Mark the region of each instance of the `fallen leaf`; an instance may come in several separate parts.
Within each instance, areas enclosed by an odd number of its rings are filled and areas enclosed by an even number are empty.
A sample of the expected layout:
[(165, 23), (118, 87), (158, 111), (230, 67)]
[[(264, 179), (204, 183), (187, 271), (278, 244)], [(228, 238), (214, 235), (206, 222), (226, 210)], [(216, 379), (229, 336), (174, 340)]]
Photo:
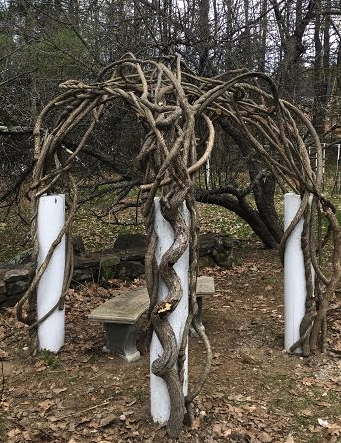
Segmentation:
[(329, 424), (328, 426), (329, 434), (335, 436), (339, 436), (341, 433), (341, 426), (336, 424)]
[(265, 432), (263, 432), (257, 436), (258, 440), (262, 443), (269, 443), (273, 441), (272, 437), (267, 433)]
[(195, 417), (192, 423), (191, 428), (192, 429), (196, 430), (200, 429), (201, 424), (202, 420), (201, 421), (200, 417)]
[(104, 427), (108, 425), (114, 421), (116, 417), (115, 416), (114, 414), (110, 414), (105, 417), (103, 417), (100, 421), (99, 427)]
[(213, 432), (218, 433), (216, 434), (221, 434), (222, 430), (222, 424), (220, 423), (214, 423), (213, 426)]
[(42, 410), (41, 413), (42, 416), (44, 416), (49, 409), (55, 404), (53, 401), (49, 400), (45, 400), (45, 401), (38, 403), (39, 408)]
[(332, 406), (331, 403), (325, 402), (317, 402), (315, 403), (319, 406), (327, 407), (331, 407)]
[(66, 388), (55, 388), (57, 389), (53, 389), (53, 393), (58, 394), (62, 392), (64, 392), (68, 389)]
[(320, 418), (318, 418), (318, 421), (317, 419), (319, 425), (322, 427), (328, 427), (329, 425), (328, 421), (326, 420), (324, 420)]
[(16, 435), (21, 434), (21, 433), (20, 429), (16, 428), (13, 429), (12, 428), (9, 432), (8, 430), (7, 436), (11, 438), (15, 437)]

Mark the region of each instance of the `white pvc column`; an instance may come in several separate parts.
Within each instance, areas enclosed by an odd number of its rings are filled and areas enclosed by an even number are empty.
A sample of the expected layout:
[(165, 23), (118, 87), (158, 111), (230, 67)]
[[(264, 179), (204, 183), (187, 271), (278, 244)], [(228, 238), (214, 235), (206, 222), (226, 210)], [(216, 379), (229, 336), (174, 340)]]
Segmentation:
[(209, 157), (206, 162), (205, 167), (205, 173), (206, 177), (207, 189), (211, 190), (211, 172), (210, 161), (210, 157)]
[[(174, 312), (169, 315), (168, 320), (175, 334), (179, 347), (181, 342), (186, 320), (188, 315), (188, 300), (189, 284), (188, 280), (189, 260), (189, 251), (187, 247), (185, 252), (174, 265), (174, 269), (180, 278), (183, 290), (183, 295), (179, 303)], [(151, 414), (154, 422), (163, 425), (167, 423), (170, 415), (170, 399), (166, 384), (162, 378), (154, 375), (150, 369)], [(156, 257), (157, 263), (159, 264), (163, 255), (172, 244), (174, 240), (174, 232), (172, 227), (163, 217), (160, 210), (160, 202), (159, 198), (154, 198), (155, 212), (155, 229), (159, 239), (157, 248)], [(150, 348), (150, 367), (155, 359), (164, 352), (157, 337), (155, 332), (153, 332)], [(188, 346), (186, 349), (184, 367), (184, 378), (183, 391), (185, 396), (187, 395), (188, 385)], [(158, 295), (158, 302), (162, 301), (167, 295), (167, 287), (160, 277)], [(190, 216), (185, 203), (182, 209), (186, 222), (190, 224)]]
[[(301, 244), (301, 236), (303, 228), (303, 219), (301, 219), (286, 242), (284, 260), (284, 323), (285, 329), (284, 346), (286, 351), (289, 352), (290, 348), (300, 337), (299, 327), (305, 313), (306, 289), (306, 283), (304, 265), (304, 259)], [(299, 195), (292, 193), (287, 193), (284, 197), (284, 229), (287, 229), (298, 210), (301, 203), (301, 199)], [(301, 347), (298, 347), (295, 352), (302, 353)]]
[[(44, 195), (39, 198), (37, 225), (37, 234), (39, 247), (38, 264), (38, 268), (43, 262), (52, 244), (57, 237), (64, 225), (65, 217), (65, 196), (60, 194), (53, 195)], [(60, 298), (62, 294), (63, 281), (65, 268), (65, 235), (54, 252), (49, 263), (38, 284), (37, 291), (37, 319), (40, 319), (53, 308)], [(60, 310), (57, 308), (53, 313), (38, 326), (38, 341), (40, 350), (46, 350), (57, 353), (64, 344), (65, 328), (65, 310)]]
[(338, 144), (337, 147), (338, 147), (337, 154), (336, 172), (336, 192), (340, 192), (340, 169), (339, 171), (340, 165), (340, 144)]

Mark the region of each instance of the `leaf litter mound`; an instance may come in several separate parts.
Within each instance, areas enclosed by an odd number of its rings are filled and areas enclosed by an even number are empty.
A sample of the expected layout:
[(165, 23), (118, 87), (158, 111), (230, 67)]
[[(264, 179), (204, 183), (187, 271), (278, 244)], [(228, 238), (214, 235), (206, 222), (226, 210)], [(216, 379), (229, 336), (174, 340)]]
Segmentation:
[[(327, 354), (304, 359), (297, 356), (290, 356), (283, 352), (283, 277), (276, 251), (263, 250), (258, 243), (241, 242), (236, 252), (236, 263), (232, 269), (208, 268), (201, 270), (201, 274), (215, 276), (216, 293), (213, 297), (204, 299), (204, 324), (211, 341), (214, 355), (211, 373), (207, 383), (195, 403), (195, 418), (192, 428), (185, 427), (180, 436), (179, 442), (317, 443), (341, 441), (341, 408), (339, 400), (341, 389), (340, 335), (341, 331), (341, 302), (338, 293), (332, 304), (329, 317), (330, 334)], [(138, 345), (143, 358), (129, 365), (117, 356), (101, 352), (105, 341), (103, 327), (87, 319), (90, 311), (120, 290), (145, 284), (142, 278), (134, 281), (112, 280), (108, 289), (93, 283), (68, 290), (66, 306), (66, 344), (58, 355), (44, 352), (32, 358), (29, 353), (27, 328), (16, 320), (13, 308), (1, 312), (0, 336), (1, 340), (2, 374), (0, 429), (0, 442), (16, 443), (27, 442), (105, 443), (114, 442), (169, 442), (164, 429), (153, 424), (149, 414), (149, 366), (147, 348), (148, 327), (145, 316), (141, 320)], [(202, 346), (193, 336), (190, 340), (190, 383), (200, 371)]]

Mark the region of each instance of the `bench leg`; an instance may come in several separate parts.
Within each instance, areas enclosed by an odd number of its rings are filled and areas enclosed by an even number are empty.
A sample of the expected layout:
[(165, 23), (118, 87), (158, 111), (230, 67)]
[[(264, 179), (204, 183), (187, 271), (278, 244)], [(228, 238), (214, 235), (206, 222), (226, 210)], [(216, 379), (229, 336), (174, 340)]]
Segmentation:
[[(203, 301), (202, 297), (197, 297), (198, 312), (197, 313), (196, 317), (198, 324), (199, 325), (201, 329), (205, 330), (205, 328), (202, 322), (202, 313)], [(198, 337), (198, 335), (192, 326), (191, 328), (190, 326), (190, 336), (193, 337)]]
[(104, 323), (105, 328), (106, 338), (107, 343), (103, 350), (110, 353), (115, 353), (121, 356), (128, 362), (137, 361), (140, 357), (140, 353), (136, 347), (137, 334), (138, 330), (137, 324), (128, 324)]

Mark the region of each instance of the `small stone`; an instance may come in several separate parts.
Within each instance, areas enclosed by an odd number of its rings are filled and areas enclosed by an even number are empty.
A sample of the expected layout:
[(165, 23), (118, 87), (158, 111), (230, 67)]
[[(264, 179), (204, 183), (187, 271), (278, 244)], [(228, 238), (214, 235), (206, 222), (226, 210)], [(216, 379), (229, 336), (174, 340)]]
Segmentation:
[(7, 283), (10, 283), (20, 281), (24, 279), (28, 279), (29, 276), (31, 272), (31, 270), (30, 266), (26, 265), (22, 265), (17, 267), (13, 269), (8, 269), (5, 273), (3, 280)]
[(265, 432), (263, 432), (257, 436), (258, 440), (262, 443), (269, 443), (273, 441), (272, 437), (268, 434)]

